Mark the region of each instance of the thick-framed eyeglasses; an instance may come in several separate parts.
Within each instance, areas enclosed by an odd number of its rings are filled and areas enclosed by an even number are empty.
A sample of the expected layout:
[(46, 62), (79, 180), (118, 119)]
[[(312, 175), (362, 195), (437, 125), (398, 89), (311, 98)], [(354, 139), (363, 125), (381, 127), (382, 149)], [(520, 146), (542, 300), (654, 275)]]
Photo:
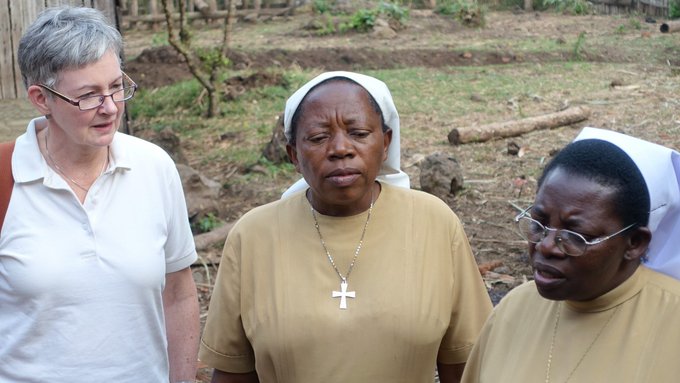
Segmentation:
[(37, 84), (42, 88), (47, 90), (59, 98), (73, 105), (78, 107), (81, 111), (85, 111), (98, 108), (103, 104), (107, 97), (111, 97), (114, 102), (121, 102), (129, 100), (133, 97), (138, 86), (128, 75), (122, 72), (122, 77), (123, 79), (121, 88), (107, 95), (95, 95), (83, 97), (77, 100), (72, 99), (43, 84)]
[(530, 217), (528, 212), (534, 205), (527, 208), (515, 217), (514, 220), (517, 226), (519, 235), (531, 243), (538, 244), (547, 237), (549, 232), (555, 232), (554, 241), (559, 250), (568, 255), (576, 257), (584, 254), (589, 246), (596, 245), (625, 232), (636, 225), (635, 222), (612, 234), (594, 239), (589, 241), (582, 235), (573, 231), (562, 229), (551, 228), (544, 225)]

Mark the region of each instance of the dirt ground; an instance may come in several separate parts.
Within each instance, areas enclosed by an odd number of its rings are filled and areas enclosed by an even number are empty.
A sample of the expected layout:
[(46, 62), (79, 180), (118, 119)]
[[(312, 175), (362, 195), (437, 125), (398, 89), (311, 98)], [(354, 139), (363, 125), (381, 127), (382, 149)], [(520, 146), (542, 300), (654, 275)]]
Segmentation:
[[(395, 39), (383, 40), (369, 34), (345, 36), (316, 37), (305, 29), (313, 17), (308, 14), (257, 24), (238, 24), (230, 57), (235, 68), (248, 68), (256, 71), (274, 67), (289, 68), (360, 70), (414, 67), (447, 68), (458, 66), (490, 66), (517, 63), (544, 63), (568, 60), (569, 53), (550, 52), (524, 53), (512, 50), (517, 41), (538, 36), (564, 42), (565, 37), (583, 32), (591, 38), (611, 36), (622, 39), (658, 38), (658, 24), (645, 22), (643, 17), (624, 18), (616, 16), (567, 16), (548, 12), (536, 13), (495, 12), (490, 14), (483, 29), (470, 29), (427, 11), (413, 11), (407, 28), (399, 31)], [(417, 164), (425, 155), (444, 150), (456, 158), (463, 168), (466, 188), (459, 196), (444, 198), (463, 221), (477, 260), (482, 266), (492, 299), (496, 302), (510, 289), (531, 278), (524, 243), (513, 231), (512, 218), (519, 208), (529, 204), (535, 191), (535, 179), (540, 169), (553, 153), (573, 138), (584, 124), (531, 133), (520, 137), (455, 147), (443, 147), (439, 139), (402, 141), (403, 167), (411, 177), (414, 188), (419, 186)], [(633, 68), (613, 76), (628, 84), (644, 84), (644, 90), (634, 85), (617, 96), (591, 101), (589, 107), (594, 111), (586, 125), (615, 129), (676, 148), (680, 147), (680, 114), (659, 120), (656, 109), (680, 104), (680, 92), (676, 84), (678, 79), (670, 75), (667, 65), (680, 57), (680, 42), (660, 57), (642, 57), (635, 50), (621, 50), (602, 45), (588, 50), (585, 59), (592, 62), (631, 63)], [(136, 58), (127, 63), (126, 71), (143, 86), (151, 88), (191, 77), (180, 57), (169, 47), (148, 49), (148, 32), (130, 32), (126, 37), (128, 56)], [(249, 190), (234, 190), (222, 201), (239, 212), (270, 201), (273, 194)], [(208, 45), (219, 41), (219, 29), (204, 32), (198, 42)], [(415, 129), (427, 125), (429, 120), (402, 120), (402, 125)], [(615, 34), (622, 24), (639, 26), (627, 34)], [(515, 144), (522, 148), (520, 155), (509, 155), (507, 148)], [(276, 188), (284, 185), (258, 185), (252, 187)], [(543, 107), (555, 101), (545, 100)], [(474, 54), (468, 53), (472, 46)]]
[[(616, 49), (604, 45), (589, 49), (585, 59), (594, 62), (631, 64), (624, 69), (607, 75), (611, 78), (622, 79), (623, 87), (606, 95), (584, 95), (583, 100), (593, 111), (587, 123), (526, 134), (520, 137), (449, 147), (438, 138), (402, 139), (402, 167), (410, 175), (414, 187), (419, 188), (418, 162), (431, 153), (445, 151), (457, 159), (463, 169), (465, 188), (459, 195), (444, 198), (463, 221), (476, 258), (484, 270), (484, 277), (492, 299), (496, 302), (510, 289), (531, 278), (524, 242), (513, 232), (512, 219), (518, 208), (527, 206), (532, 200), (539, 171), (552, 154), (575, 137), (584, 125), (613, 129), (675, 148), (680, 149), (680, 78), (668, 68), (680, 65), (680, 34), (658, 36), (659, 23), (646, 23), (643, 17), (637, 17), (639, 28), (618, 36), (615, 31), (630, 20), (617, 16), (568, 16), (546, 12), (536, 13), (496, 12), (489, 14), (485, 28), (470, 29), (427, 11), (412, 11), (407, 28), (399, 31), (395, 39), (383, 40), (369, 34), (362, 35), (315, 37), (305, 28), (312, 16), (305, 14), (258, 23), (237, 25), (230, 59), (235, 68), (249, 68), (255, 71), (274, 67), (287, 68), (364, 70), (412, 67), (448, 68), (458, 66), (492, 66), (519, 63), (541, 64), (568, 60), (565, 53), (524, 53), (516, 49), (516, 41), (541, 36), (559, 41), (584, 31), (587, 35), (634, 40), (670, 38), (674, 45), (659, 56), (645, 58), (636, 51)], [(151, 88), (191, 78), (186, 66), (173, 50), (167, 47), (152, 48), (153, 33), (149, 31), (125, 31), (127, 71), (142, 87)], [(233, 211), (230, 219), (253, 207), (270, 201), (290, 180), (280, 179), (271, 184), (256, 183), (224, 194), (222, 203)], [(191, 165), (219, 181), (228, 166), (224, 164), (200, 165), (200, 143), (186, 142)], [(433, 118), (405, 116), (401, 125), (413, 129), (426, 128)], [(209, 46), (219, 41), (220, 30), (209, 27), (196, 41)], [(535, 108), (552, 110), (560, 100), (537, 100)], [(488, 121), (488, 116), (470, 112), (469, 121)], [(0, 115), (3, 125), (11, 111), (0, 104)], [(521, 155), (508, 155), (508, 147), (517, 144)], [(201, 370), (200, 381), (208, 381), (206, 370)], [(208, 286), (201, 288), (204, 299), (208, 293)]]

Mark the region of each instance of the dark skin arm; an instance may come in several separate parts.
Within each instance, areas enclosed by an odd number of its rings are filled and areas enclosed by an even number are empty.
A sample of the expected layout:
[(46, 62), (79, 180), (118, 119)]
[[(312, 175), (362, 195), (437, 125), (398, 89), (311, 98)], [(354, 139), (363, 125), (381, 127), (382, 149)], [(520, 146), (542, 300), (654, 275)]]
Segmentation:
[(260, 383), (256, 372), (244, 373), (230, 373), (214, 369), (211, 383)]
[(437, 363), (438, 374), (441, 383), (460, 383), (461, 379), (465, 365), (465, 363), (455, 364), (445, 364)]

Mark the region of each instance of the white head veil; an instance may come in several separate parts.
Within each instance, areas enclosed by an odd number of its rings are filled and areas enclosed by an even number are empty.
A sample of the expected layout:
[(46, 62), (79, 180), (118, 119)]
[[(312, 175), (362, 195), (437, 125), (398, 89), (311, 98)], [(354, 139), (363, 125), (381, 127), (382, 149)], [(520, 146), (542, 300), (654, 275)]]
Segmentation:
[(650, 195), (650, 218), (648, 226), (652, 233), (652, 238), (649, 248), (647, 266), (680, 280), (680, 155), (677, 151), (646, 141), (611, 131), (587, 127), (582, 130), (575, 140), (590, 139), (601, 139), (615, 144), (627, 153), (639, 168), (646, 182)]
[[(388, 151), (387, 159), (383, 163), (377, 178), (384, 182), (409, 189), (410, 183), (408, 176), (400, 168), (400, 134), (399, 117), (389, 90), (384, 82), (369, 76), (351, 72), (335, 71), (322, 73), (301, 87), (287, 100), (284, 115), (284, 131), (286, 138), (290, 139), (292, 131), (292, 117), (304, 98), (312, 88), (325, 80), (338, 77), (350, 79), (367, 90), (377, 103), (381, 109), (384, 122), (392, 131), (392, 139)], [(282, 194), (282, 199), (300, 190), (304, 190), (309, 186), (302, 177)]]

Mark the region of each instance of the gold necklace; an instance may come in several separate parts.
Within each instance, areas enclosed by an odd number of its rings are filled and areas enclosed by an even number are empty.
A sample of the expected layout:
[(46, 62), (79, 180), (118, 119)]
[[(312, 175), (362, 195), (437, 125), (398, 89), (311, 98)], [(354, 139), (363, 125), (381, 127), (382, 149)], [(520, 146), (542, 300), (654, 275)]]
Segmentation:
[[(602, 333), (611, 321), (615, 314), (617, 313), (620, 306), (617, 306), (612, 312), (610, 316), (591, 342), (575, 366), (571, 371), (565, 381), (567, 383), (580, 365), (593, 346), (599, 338)], [(551, 366), (553, 357), (553, 353), (556, 335), (560, 320), (561, 306), (561, 301), (557, 306), (557, 310), (555, 323), (553, 331), (552, 338), (549, 350), (548, 357), (546, 372), (546, 376), (545, 383), (550, 383)]]
[[(50, 153), (48, 146), (49, 128), (47, 128), (45, 139), (45, 151), (48, 158), (57, 171), (69, 181), (79, 188), (87, 193), (91, 187), (85, 187), (75, 180), (67, 175), (65, 172), (53, 158)], [(107, 146), (107, 154), (101, 170), (98, 177), (103, 174), (108, 164), (109, 150), (109, 146)]]
[(362, 246), (367, 227), (370, 220), (374, 202), (373, 199), (373, 194), (371, 191), (371, 200), (366, 221), (363, 228), (360, 240), (357, 246), (347, 272), (345, 276), (339, 271), (328, 249), (321, 233), (315, 210), (310, 201), (311, 212), (320, 241), (331, 264), (341, 281), (340, 291), (332, 291), (332, 298), (340, 298), (339, 309), (347, 309), (347, 298), (356, 298), (356, 291), (347, 291), (348, 287), (348, 279), (354, 266)]

